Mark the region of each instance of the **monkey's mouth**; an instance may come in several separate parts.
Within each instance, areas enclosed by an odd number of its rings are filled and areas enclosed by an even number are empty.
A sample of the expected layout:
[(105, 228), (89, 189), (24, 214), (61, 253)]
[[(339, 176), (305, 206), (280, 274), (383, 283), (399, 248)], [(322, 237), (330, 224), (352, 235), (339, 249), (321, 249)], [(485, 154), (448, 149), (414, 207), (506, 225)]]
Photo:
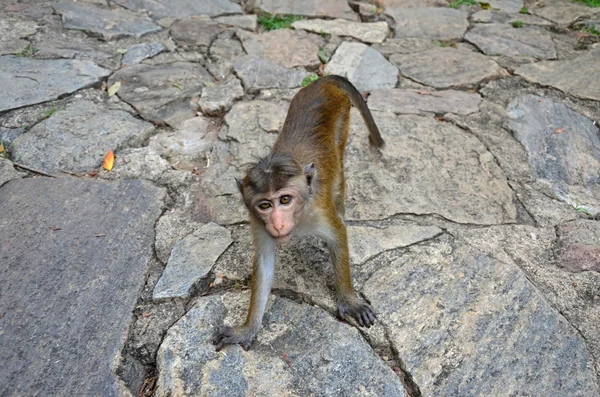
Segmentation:
[(292, 232), (282, 236), (276, 236), (275, 239), (278, 244), (281, 244), (286, 243), (290, 241), (292, 236)]

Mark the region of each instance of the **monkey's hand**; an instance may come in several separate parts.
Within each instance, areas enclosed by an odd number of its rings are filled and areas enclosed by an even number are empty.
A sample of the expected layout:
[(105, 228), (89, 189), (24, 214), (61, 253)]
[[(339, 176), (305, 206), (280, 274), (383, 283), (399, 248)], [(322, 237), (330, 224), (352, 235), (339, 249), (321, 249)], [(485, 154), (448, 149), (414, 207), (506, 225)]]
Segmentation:
[(340, 299), (338, 302), (338, 311), (340, 318), (344, 318), (345, 314), (348, 314), (355, 318), (355, 319), (361, 327), (369, 327), (375, 323), (375, 315), (370, 305), (357, 299), (353, 299), (353, 301), (349, 302), (345, 300)]
[(244, 350), (248, 351), (257, 332), (255, 329), (248, 327), (238, 327), (222, 326), (216, 330), (213, 335), (212, 342), (216, 346), (216, 350), (219, 351), (226, 345), (233, 344), (239, 344)]

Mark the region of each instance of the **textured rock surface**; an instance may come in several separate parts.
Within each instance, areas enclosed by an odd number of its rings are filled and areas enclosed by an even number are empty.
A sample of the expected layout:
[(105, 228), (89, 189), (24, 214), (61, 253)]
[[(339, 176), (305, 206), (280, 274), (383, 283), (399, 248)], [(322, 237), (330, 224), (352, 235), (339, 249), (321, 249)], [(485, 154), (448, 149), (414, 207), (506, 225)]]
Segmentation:
[(600, 211), (600, 177), (597, 172), (600, 167), (600, 137), (598, 127), (594, 125), (593, 121), (572, 110), (566, 106), (549, 99), (531, 95), (514, 98), (508, 106), (509, 125), (515, 137), (525, 148), (528, 153), (532, 176), (550, 185), (555, 196), (574, 206), (591, 207), (594, 213)]
[(258, 26), (257, 19), (257, 15), (235, 15), (218, 17), (214, 19), (216, 21), (220, 24), (228, 26), (233, 26), (252, 31), (256, 31)]
[(529, 10), (534, 14), (562, 25), (567, 25), (582, 17), (591, 15), (598, 14), (598, 10), (588, 6), (583, 2), (566, 2), (559, 0), (544, 0), (536, 4), (537, 7), (533, 7)]
[(418, 7), (416, 8), (409, 8), (389, 9), (385, 12), (392, 17), (396, 23), (395, 28), (395, 37), (400, 38), (408, 38), (412, 37), (425, 38), (435, 40), (456, 40), (461, 39), (469, 25), (467, 19), (468, 13), (460, 10), (448, 8), (438, 8)]
[(550, 35), (542, 30), (527, 27), (516, 29), (508, 24), (489, 24), (485, 25), (477, 25), (466, 34), (465, 39), (475, 45), (486, 54), (493, 55), (530, 56), (539, 59), (552, 59), (556, 58), (556, 53), (553, 42)]
[(12, 180), (22, 178), (26, 176), (25, 172), (20, 172), (15, 169), (12, 162), (5, 158), (0, 157), (0, 187), (6, 183)]
[(167, 265), (155, 287), (153, 295), (153, 299), (178, 298), (187, 298), (195, 284), (207, 276), (218, 257), (223, 253), (232, 242), (229, 232), (223, 227), (213, 223), (209, 223), (176, 243), (171, 252)]
[(99, 83), (102, 78), (109, 75), (111, 71), (99, 67), (90, 61), (68, 60), (42, 60), (10, 56), (0, 56), (0, 84), (3, 88), (3, 94), (0, 98), (0, 112), (11, 109), (43, 102), (55, 99), (62, 95)]
[(206, 67), (216, 78), (221, 80), (230, 75), (233, 69), (233, 63), (236, 58), (246, 55), (240, 42), (228, 34), (221, 34), (212, 44), (210, 50), (210, 56), (208, 60), (205, 64)]
[(523, 0), (490, 0), (489, 3), (492, 9), (499, 10), (508, 13), (519, 13), (523, 6)]
[(147, 139), (154, 130), (154, 126), (149, 123), (135, 118), (125, 111), (119, 110), (111, 110), (106, 106), (99, 106), (89, 101), (74, 102), (63, 110), (58, 110), (51, 117), (32, 128), (29, 132), (18, 137), (11, 145), (12, 154), (15, 161), (36, 168), (50, 172), (59, 172), (63, 170), (71, 172), (82, 172), (89, 171), (100, 166), (107, 152), (111, 149), (115, 151), (131, 144), (138, 146)]
[(540, 84), (554, 87), (574, 96), (585, 99), (592, 99), (600, 102), (600, 86), (596, 84), (589, 84), (589, 80), (590, 76), (597, 76), (600, 72), (600, 48), (595, 48), (588, 52), (573, 60), (563, 61), (552, 61), (523, 65), (516, 70), (515, 74), (519, 75), (530, 81)]
[(324, 33), (341, 36), (347, 36), (352, 37), (366, 43), (382, 43), (388, 35), (389, 28), (386, 22), (362, 23), (341, 19), (329, 20), (313, 19), (311, 20), (302, 20), (294, 22), (292, 25), (295, 29), (301, 29), (317, 33)]
[(391, 89), (389, 90), (372, 90), (368, 100), (368, 106), (373, 111), (385, 111), (400, 114), (421, 114), (429, 112), (438, 114), (449, 113), (455, 113), (464, 115), (476, 112), (480, 109), (478, 106), (481, 101), (481, 97), (479, 94), (453, 90), (435, 91), (413, 90), (403, 89)]
[(312, 0), (301, 1), (291, 0), (257, 0), (254, 5), (272, 14), (286, 14), (313, 17), (323, 17), (340, 18), (356, 20), (356, 14), (354, 14), (345, 0), (332, 0), (328, 1)]
[[(354, 328), (339, 322), (320, 308), (296, 304), (284, 298), (274, 298), (252, 351), (245, 352), (237, 345), (226, 349), (224, 354), (216, 353), (210, 341), (213, 331), (225, 319), (226, 323), (238, 322), (244, 312), (247, 295), (229, 294), (222, 297), (216, 296), (203, 298), (177, 323), (168, 332), (158, 354), (159, 379), (157, 393), (158, 397), (184, 393), (194, 394), (275, 396), (288, 394), (299, 395), (353, 395), (362, 396), (373, 395), (404, 396), (404, 390), (398, 378), (391, 369), (384, 364)], [(340, 370), (347, 376), (339, 376)]]
[(130, 65), (137, 64), (141, 63), (144, 59), (150, 58), (162, 52), (167, 48), (161, 43), (157, 42), (148, 43), (136, 44), (132, 46), (127, 49), (127, 53), (123, 56), (122, 61), (122, 65)]
[(145, 281), (145, 273), (151, 256), (154, 237), (153, 226), (160, 213), (165, 190), (138, 180), (111, 183), (70, 178), (35, 178), (11, 182), (0, 189), (0, 210), (3, 215), (0, 221), (0, 266), (2, 274), (0, 304), (3, 312), (0, 357), (4, 364), (0, 376), (0, 393), (8, 395), (94, 395), (121, 395), (125, 392), (115, 372), (124, 341), (128, 334), (131, 315)]
[(25, 50), (29, 43), (28, 41), (23, 39), (36, 33), (38, 26), (35, 21), (23, 18), (20, 18), (7, 14), (0, 13), (0, 55), (7, 54), (14, 54)]
[(362, 290), (372, 302), (389, 332), (391, 340), (423, 393), (427, 395), (461, 395), (465, 396), (507, 394), (545, 395), (555, 393), (580, 396), (597, 395), (598, 391), (592, 367), (591, 356), (582, 337), (561, 315), (544, 300), (516, 265), (502, 262), (459, 242), (449, 241), (423, 248), (418, 247), (392, 262), (389, 268), (377, 271)]
[(154, 23), (151, 19), (142, 14), (133, 13), (127, 10), (106, 8), (90, 4), (71, 2), (61, 2), (54, 5), (55, 11), (62, 16), (63, 26), (66, 28), (80, 30), (95, 34), (100, 35), (106, 39), (110, 39), (127, 36), (132, 36), (139, 37), (145, 34), (160, 31), (162, 28)]
[(205, 0), (201, 1), (179, 0), (114, 0), (113, 3), (120, 5), (132, 10), (138, 11), (147, 10), (153, 19), (157, 20), (170, 17), (176, 19), (186, 18), (191, 16), (206, 15), (213, 17), (221, 15), (238, 14), (242, 13), (240, 5), (228, 0)]
[(226, 113), (232, 107), (234, 102), (244, 96), (244, 90), (240, 81), (236, 78), (232, 77), (226, 81), (205, 87), (202, 93), (199, 104), (202, 111), (205, 115), (217, 116)]
[(390, 56), (390, 61), (398, 67), (402, 75), (421, 83), (437, 88), (464, 87), (473, 86), (485, 80), (501, 77), (507, 74), (496, 63), (483, 55), (466, 50), (449, 48), (436, 48), (427, 51), (405, 55), (398, 54)]
[(288, 69), (273, 62), (262, 58), (248, 56), (244, 56), (235, 60), (233, 67), (238, 77), (240, 77), (244, 85), (250, 92), (266, 88), (292, 88), (299, 87), (304, 78), (308, 76), (308, 72), (302, 70)]
[(591, 220), (578, 220), (562, 224), (557, 228), (558, 242), (557, 254), (556, 252), (558, 266), (563, 267), (570, 271), (577, 272), (591, 270), (600, 272), (600, 246), (597, 241), (600, 241), (600, 222)]
[(288, 29), (278, 29), (258, 34), (254, 34), (240, 30), (237, 35), (242, 41), (246, 53), (253, 57), (264, 58), (287, 68), (292, 68), (298, 66), (318, 66), (320, 63), (317, 53), (319, 49), (319, 41), (315, 35), (295, 31)]
[(325, 68), (325, 73), (337, 74), (346, 77), (360, 91), (368, 91), (376, 89), (394, 88), (398, 79), (398, 69), (384, 58), (380, 53), (362, 43), (353, 43), (345, 42), (339, 46), (334, 55)]
[(435, 44), (432, 40), (417, 38), (389, 38), (384, 43), (372, 45), (371, 47), (383, 55), (388, 56), (394, 54), (409, 54), (423, 51), (436, 48)]
[(185, 62), (177, 62), (170, 64), (153, 66), (141, 64), (129, 66), (120, 70), (111, 76), (109, 80), (109, 86), (120, 80), (121, 86), (117, 94), (120, 98), (134, 107), (144, 118), (156, 123), (165, 124), (175, 126), (180, 122), (195, 116), (194, 107), (190, 100), (194, 97), (199, 97), (205, 84), (213, 82), (213, 78), (201, 65)]
[(367, 132), (359, 115), (353, 112), (348, 149), (346, 155), (346, 213), (348, 219), (380, 219), (399, 213), (424, 214), (438, 214), (455, 222), (479, 224), (490, 224), (514, 222), (516, 214), (512, 192), (501, 169), (497, 166), (491, 153), (475, 138), (449, 123), (440, 123), (432, 118), (412, 115), (396, 116), (386, 113), (376, 113), (374, 117), (386, 142), (380, 157), (370, 150), (366, 136)]
[(171, 35), (176, 42), (182, 46), (196, 48), (203, 52), (205, 52), (217, 36), (221, 31), (216, 22), (204, 15), (199, 17), (192, 17), (175, 22), (171, 27)]

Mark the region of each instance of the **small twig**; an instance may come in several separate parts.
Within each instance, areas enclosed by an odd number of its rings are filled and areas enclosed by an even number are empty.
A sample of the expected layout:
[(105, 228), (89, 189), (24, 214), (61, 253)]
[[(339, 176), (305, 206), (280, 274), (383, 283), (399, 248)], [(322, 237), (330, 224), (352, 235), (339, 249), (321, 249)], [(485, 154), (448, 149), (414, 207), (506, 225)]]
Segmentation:
[(45, 173), (47, 172), (42, 171), (17, 163), (13, 163), (13, 165), (18, 167), (29, 171), (35, 173), (45, 176), (55, 178), (57, 178), (57, 176), (51, 174)]
[(81, 175), (74, 173), (64, 170), (61, 169), (60, 171), (63, 173), (77, 177), (81, 177)]

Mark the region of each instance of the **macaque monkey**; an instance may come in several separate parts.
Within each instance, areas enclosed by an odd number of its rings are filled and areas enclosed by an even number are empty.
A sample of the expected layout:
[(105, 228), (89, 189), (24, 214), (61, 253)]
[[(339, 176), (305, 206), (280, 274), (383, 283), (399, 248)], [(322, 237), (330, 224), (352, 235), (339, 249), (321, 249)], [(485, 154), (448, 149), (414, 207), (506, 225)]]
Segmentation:
[(247, 351), (261, 326), (274, 275), (276, 245), (288, 242), (294, 235), (311, 234), (325, 241), (331, 256), (335, 277), (337, 296), (338, 314), (342, 318), (347, 314), (355, 318), (359, 325), (369, 327), (374, 323), (375, 317), (372, 308), (357, 296), (352, 283), (346, 226), (344, 222), (345, 208), (344, 204), (345, 184), (343, 168), (343, 158), (348, 135), (351, 104), (358, 108), (369, 130), (371, 145), (382, 147), (384, 142), (369, 110), (361, 95), (349, 81), (342, 77), (333, 75), (321, 78), (299, 91), (292, 101), (282, 130), (277, 139), (270, 154), (251, 164), (244, 178), (236, 181), (250, 215), (250, 222), (255, 252), (254, 254), (250, 306), (246, 321), (242, 326), (234, 327), (223, 326), (214, 333), (213, 341), (218, 351), (226, 344), (239, 344)]

